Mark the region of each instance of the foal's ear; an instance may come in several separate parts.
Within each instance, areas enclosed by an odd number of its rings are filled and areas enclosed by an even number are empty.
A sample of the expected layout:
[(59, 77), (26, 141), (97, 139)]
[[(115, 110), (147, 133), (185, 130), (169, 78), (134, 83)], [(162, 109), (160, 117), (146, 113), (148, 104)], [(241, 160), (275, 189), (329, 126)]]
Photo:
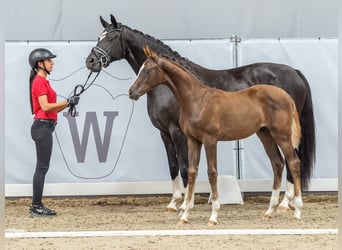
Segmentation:
[(111, 19), (111, 23), (113, 24), (114, 28), (118, 28), (118, 25), (116, 20), (114, 16), (112, 14), (110, 15)]
[(149, 47), (150, 46), (144, 46), (143, 51), (144, 49), (144, 52), (147, 57), (151, 57), (152, 55), (151, 51)]
[(100, 20), (103, 27), (106, 28), (107, 28), (109, 24), (101, 17), (103, 16), (100, 16)]
[(154, 51), (149, 48), (149, 46), (146, 46), (143, 48), (146, 56), (153, 59), (156, 59), (157, 55)]

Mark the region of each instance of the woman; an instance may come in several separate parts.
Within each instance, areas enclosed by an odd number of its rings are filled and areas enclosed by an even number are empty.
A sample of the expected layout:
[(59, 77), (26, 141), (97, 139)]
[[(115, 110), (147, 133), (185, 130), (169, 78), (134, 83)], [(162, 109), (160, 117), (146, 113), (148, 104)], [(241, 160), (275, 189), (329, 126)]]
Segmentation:
[(36, 154), (37, 160), (33, 180), (33, 192), (32, 203), (29, 209), (29, 214), (32, 216), (56, 216), (57, 212), (44, 206), (42, 202), (42, 197), (46, 173), (48, 171), (50, 162), (53, 142), (52, 134), (57, 123), (57, 113), (65, 109), (70, 105), (77, 105), (79, 100), (79, 96), (72, 96), (65, 100), (57, 102), (57, 94), (51, 87), (49, 81), (45, 78), (52, 72), (54, 63), (51, 59), (57, 57), (48, 50), (43, 48), (39, 48), (32, 51), (29, 56), (29, 63), (31, 67), (30, 82), (30, 95), (31, 111), (34, 116), (34, 121), (31, 127), (31, 134), (36, 146)]

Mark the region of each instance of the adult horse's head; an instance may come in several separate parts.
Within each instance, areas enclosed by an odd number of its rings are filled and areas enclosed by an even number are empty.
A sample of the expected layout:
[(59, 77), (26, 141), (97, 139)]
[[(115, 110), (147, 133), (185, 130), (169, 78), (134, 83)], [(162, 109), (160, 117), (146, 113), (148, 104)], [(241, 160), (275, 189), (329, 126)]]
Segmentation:
[(167, 80), (167, 76), (157, 63), (159, 58), (157, 54), (148, 47), (144, 47), (144, 51), (147, 57), (146, 61), (144, 63), (141, 67), (138, 74), (136, 79), (132, 85), (129, 90), (129, 98), (134, 100), (138, 100), (140, 96), (141, 96), (148, 92), (155, 87), (161, 84)]
[(86, 65), (89, 70), (93, 72), (99, 72), (102, 68), (102, 67), (106, 68), (109, 64), (115, 60), (123, 59), (124, 55), (124, 50), (122, 42), (122, 27), (120, 23), (117, 23), (115, 17), (111, 14), (111, 22), (109, 25), (100, 15), (100, 20), (103, 27), (105, 28), (103, 32), (99, 35), (97, 44), (91, 51), (89, 55), (86, 60)]

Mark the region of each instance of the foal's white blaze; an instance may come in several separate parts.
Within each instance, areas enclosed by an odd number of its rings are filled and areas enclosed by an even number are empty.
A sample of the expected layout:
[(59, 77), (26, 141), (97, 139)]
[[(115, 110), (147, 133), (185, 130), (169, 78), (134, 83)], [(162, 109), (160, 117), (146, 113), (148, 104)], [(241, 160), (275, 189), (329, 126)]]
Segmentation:
[(145, 67), (145, 63), (147, 62), (144, 62), (140, 68), (136, 78), (138, 78), (140, 74)]
[(99, 41), (101, 41), (105, 38), (108, 33), (109, 32), (105, 31), (99, 35)]

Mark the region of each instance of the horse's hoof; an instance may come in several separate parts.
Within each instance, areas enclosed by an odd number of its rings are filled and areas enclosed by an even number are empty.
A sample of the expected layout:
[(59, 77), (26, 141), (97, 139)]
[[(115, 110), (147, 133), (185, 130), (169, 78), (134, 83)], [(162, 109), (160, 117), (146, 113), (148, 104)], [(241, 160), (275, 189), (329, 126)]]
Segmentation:
[(177, 212), (177, 210), (172, 208), (167, 208), (167, 212), (169, 213), (173, 213)]
[(217, 222), (215, 221), (209, 220), (207, 224), (209, 226), (213, 226), (217, 225)]
[(179, 225), (183, 225), (188, 223), (188, 221), (181, 219), (180, 219), (178, 223)]
[(273, 218), (269, 215), (265, 215), (263, 218), (264, 221), (269, 221)]
[(301, 218), (299, 217), (294, 216), (294, 218), (293, 216), (294, 220), (299, 221), (301, 221)]
[(277, 213), (285, 213), (289, 211), (290, 209), (288, 207), (282, 206), (278, 206), (277, 211)]

